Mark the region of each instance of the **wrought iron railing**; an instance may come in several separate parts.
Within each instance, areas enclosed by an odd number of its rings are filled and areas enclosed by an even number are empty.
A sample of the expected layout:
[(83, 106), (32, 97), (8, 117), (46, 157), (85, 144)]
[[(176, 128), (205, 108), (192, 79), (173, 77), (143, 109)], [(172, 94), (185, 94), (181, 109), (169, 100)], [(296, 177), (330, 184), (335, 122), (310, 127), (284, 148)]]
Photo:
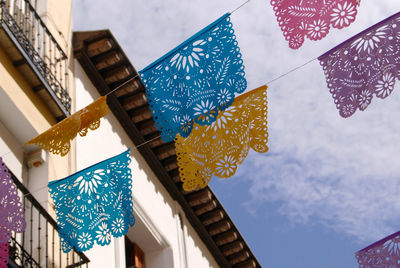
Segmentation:
[(84, 267), (88, 266), (89, 260), (83, 253), (72, 250), (68, 253), (63, 253), (60, 240), (58, 233), (56, 222), (32, 195), (24, 185), (12, 174), (13, 181), (16, 185), (24, 207), (25, 211), (26, 229), (24, 233), (20, 234), (13, 234), (9, 242), (10, 246), (10, 265), (18, 267), (30, 267), (34, 268), (43, 267), (61, 268)]
[(1, 14), (1, 26), (7, 33), (23, 55), (27, 60), (36, 73), (38, 73), (39, 79), (44, 85), (52, 96), (56, 101), (59, 107), (66, 115), (70, 115), (71, 103), (71, 99), (68, 93), (68, 63), (67, 56), (35, 10), (29, 0), (0, 0)]

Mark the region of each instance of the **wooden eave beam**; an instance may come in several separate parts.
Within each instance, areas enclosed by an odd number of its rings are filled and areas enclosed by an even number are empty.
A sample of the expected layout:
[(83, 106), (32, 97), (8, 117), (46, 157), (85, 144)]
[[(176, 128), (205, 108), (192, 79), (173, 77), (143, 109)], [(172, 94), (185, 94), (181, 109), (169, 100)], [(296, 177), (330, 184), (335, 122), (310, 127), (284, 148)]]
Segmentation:
[[(216, 202), (213, 199), (211, 202), (201, 205), (193, 209), (195, 210), (196, 215), (201, 215), (210, 211), (216, 208), (217, 206)], [(179, 177), (179, 174), (178, 175)]]
[(249, 260), (248, 260), (244, 262), (234, 265), (233, 268), (256, 268), (257, 266), (256, 262), (254, 261), (256, 260), (251, 259)]
[(246, 261), (248, 258), (249, 260), (250, 255), (247, 250), (243, 250), (241, 251), (236, 253), (228, 257), (228, 259), (232, 265), (238, 264), (238, 263)]
[(103, 39), (93, 42), (87, 45), (87, 53), (89, 57), (93, 57), (105, 52), (106, 52), (112, 49), (113, 45), (111, 40), (108, 38), (103, 38)]
[(221, 248), (222, 251), (225, 256), (229, 256), (244, 249), (243, 243), (240, 241), (237, 241), (230, 243), (223, 246)]
[(231, 229), (231, 225), (228, 220), (223, 220), (225, 221), (222, 221), (215, 223), (211, 225), (207, 228), (210, 234), (210, 235), (214, 236), (221, 233), (225, 232)]
[(212, 201), (212, 195), (210, 191), (206, 188), (206, 189), (201, 190), (192, 194), (186, 196), (188, 202), (190, 206), (194, 207), (202, 204), (208, 203)]

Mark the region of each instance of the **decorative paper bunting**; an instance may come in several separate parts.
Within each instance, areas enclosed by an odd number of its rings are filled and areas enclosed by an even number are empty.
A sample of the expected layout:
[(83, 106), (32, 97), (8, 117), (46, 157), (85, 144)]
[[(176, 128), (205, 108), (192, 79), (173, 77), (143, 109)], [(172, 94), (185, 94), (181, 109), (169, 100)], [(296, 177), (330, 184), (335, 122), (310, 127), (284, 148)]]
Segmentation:
[(100, 119), (110, 112), (106, 102), (106, 96), (102, 96), (90, 105), (80, 110), (69, 117), (63, 120), (48, 130), (37, 137), (27, 142), (25, 145), (32, 144), (36, 144), (47, 151), (64, 156), (70, 151), (70, 141), (76, 137), (79, 132), (79, 136), (85, 136), (89, 129), (94, 130), (100, 127)]
[(1, 157), (0, 158), (0, 243), (4, 243), (8, 241), (12, 234), (12, 232), (17, 232), (19, 233), (24, 232), (26, 224), (24, 217), (24, 210), (19, 197), (17, 191), (10, 174)]
[(328, 86), (341, 116), (348, 117), (354, 114), (357, 109), (364, 111), (370, 103), (374, 94), (379, 98), (385, 98), (390, 95), (395, 85), (395, 79), (400, 77), (400, 12), (391, 17), (375, 25), (354, 37), (348, 40), (321, 56), (319, 59), (324, 71)]
[(230, 106), (234, 99), (234, 94), (243, 92), (247, 86), (243, 63), (230, 18), (230, 14), (226, 14), (219, 19), (140, 72), (141, 76), (146, 87), (146, 92), (157, 127), (161, 131), (163, 140), (167, 142), (173, 140), (179, 132), (184, 138), (189, 135), (193, 126), (193, 120), (200, 125), (208, 125), (215, 121), (219, 112)]
[(100, 245), (108, 245), (111, 240), (111, 236), (118, 237), (125, 235), (130, 227), (134, 225), (135, 220), (133, 215), (131, 170), (128, 166), (130, 162), (130, 158), (129, 149), (126, 152), (101, 162), (63, 179), (55, 181), (49, 183), (49, 191), (56, 208), (57, 220), (63, 251), (67, 253), (74, 247), (78, 252), (89, 250), (93, 246), (95, 242)]
[(232, 106), (219, 114), (217, 120), (209, 126), (203, 126), (195, 125), (194, 129), (189, 137), (185, 138), (178, 135), (175, 141), (180, 175), (185, 190), (189, 191), (205, 187), (208, 183), (214, 174), (221, 178), (226, 178), (231, 177), (235, 173), (238, 166), (243, 162), (251, 148), (257, 152), (264, 153), (268, 151), (267, 143), (268, 139), (267, 118), (267, 86), (263, 86), (259, 88), (237, 97)]
[(399, 231), (381, 240), (376, 242), (369, 246), (357, 252), (355, 255), (360, 268), (391, 268), (400, 267), (400, 231)]
[(8, 261), (9, 257), (9, 246), (8, 242), (4, 243), (0, 243), (0, 268), (7, 268)]
[(355, 21), (357, 13), (357, 7), (360, 3), (360, 0), (272, 0), (271, 3), (276, 14), (278, 23), (282, 30), (285, 37), (289, 42), (290, 48), (297, 49), (302, 46), (305, 36), (311, 40), (319, 40), (325, 37), (329, 32), (330, 26), (340, 29), (350, 25), (351, 23)]

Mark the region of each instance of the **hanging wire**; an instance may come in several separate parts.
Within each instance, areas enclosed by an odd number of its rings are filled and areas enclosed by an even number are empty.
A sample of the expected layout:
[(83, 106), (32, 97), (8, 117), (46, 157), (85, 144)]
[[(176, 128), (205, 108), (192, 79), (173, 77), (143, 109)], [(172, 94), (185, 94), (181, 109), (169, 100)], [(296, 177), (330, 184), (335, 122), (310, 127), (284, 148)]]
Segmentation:
[(120, 85), (118, 86), (114, 89), (106, 94), (105, 96), (107, 96), (113, 93), (119, 89), (124, 86), (138, 77), (139, 77), (139, 74), (138, 74), (133, 77), (129, 79)]
[(248, 0), (242, 4), (232, 11), (229, 13), (232, 14), (244, 6), (252, 0)]
[(309, 64), (318, 59), (319, 58), (314, 58), (305, 63), (296, 67), (281, 75), (267, 82), (266, 85), (268, 85), (288, 75), (304, 67)]

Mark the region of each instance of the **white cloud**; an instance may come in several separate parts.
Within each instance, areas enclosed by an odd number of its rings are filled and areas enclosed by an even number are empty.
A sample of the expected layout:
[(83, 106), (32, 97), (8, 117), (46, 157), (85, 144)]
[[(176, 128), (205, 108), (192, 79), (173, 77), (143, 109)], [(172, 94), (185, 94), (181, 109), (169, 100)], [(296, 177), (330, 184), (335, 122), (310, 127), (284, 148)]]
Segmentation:
[[(342, 233), (357, 237), (360, 241), (371, 241), (400, 228), (400, 177), (400, 137), (398, 133), (400, 129), (400, 86), (385, 100), (374, 98), (369, 108), (364, 112), (358, 112), (348, 120), (340, 118), (325, 83), (323, 72), (318, 62), (314, 62), (270, 85), (269, 98), (270, 151), (267, 155), (251, 154), (239, 171), (238, 177), (246, 177), (250, 184), (250, 192), (253, 199), (249, 201), (250, 207), (265, 202), (278, 201), (282, 204), (280, 212), (294, 222), (311, 223), (321, 223)], [(74, 2), (75, 30), (82, 30), (110, 28), (138, 70), (145, 66), (227, 11), (234, 9), (243, 1), (187, 0), (148, 0), (144, 1), (112, 0), (83, 0)], [(392, 14), (392, 10), (398, 10), (398, 0), (362, 1), (357, 20), (351, 27), (340, 30), (332, 30), (328, 37), (318, 42), (307, 41), (299, 51), (290, 50), (279, 28), (268, 0), (254, 0), (231, 16), (244, 59), (250, 89), (255, 87), (321, 54), (340, 42)], [(248, 173), (253, 170), (260, 170), (256, 173)]]

